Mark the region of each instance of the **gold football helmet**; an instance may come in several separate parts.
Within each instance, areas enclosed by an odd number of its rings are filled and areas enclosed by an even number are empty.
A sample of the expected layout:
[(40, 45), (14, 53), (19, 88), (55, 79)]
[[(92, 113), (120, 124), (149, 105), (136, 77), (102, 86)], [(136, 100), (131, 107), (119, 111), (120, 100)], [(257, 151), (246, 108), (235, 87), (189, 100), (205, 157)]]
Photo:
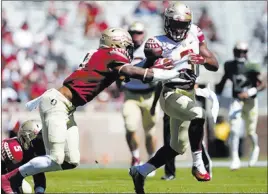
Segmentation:
[(128, 31), (132, 38), (134, 45), (135, 48), (137, 48), (142, 45), (143, 41), (144, 43), (145, 35), (145, 27), (143, 23), (136, 21), (137, 22), (133, 22), (128, 28)]
[(18, 135), (17, 135), (20, 142), (24, 149), (27, 150), (32, 146), (31, 141), (36, 138), (39, 132), (41, 131), (42, 127), (42, 123), (38, 120), (29, 120), (23, 123), (22, 124), (18, 132)]
[(120, 48), (126, 50), (132, 58), (133, 56), (133, 42), (131, 37), (129, 33), (125, 30), (121, 28), (107, 28), (102, 34), (100, 40), (100, 48)]
[(189, 7), (186, 5), (180, 2), (175, 2), (171, 4), (165, 9), (164, 16), (164, 29), (168, 36), (177, 42), (181, 41), (186, 38), (187, 33), (189, 30), (191, 25), (192, 19), (192, 13)]

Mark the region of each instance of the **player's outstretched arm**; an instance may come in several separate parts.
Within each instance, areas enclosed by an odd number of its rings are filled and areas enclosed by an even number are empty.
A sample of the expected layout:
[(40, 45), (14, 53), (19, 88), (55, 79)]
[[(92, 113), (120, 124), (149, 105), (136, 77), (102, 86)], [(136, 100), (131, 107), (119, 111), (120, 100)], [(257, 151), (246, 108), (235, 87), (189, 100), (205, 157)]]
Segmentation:
[(149, 82), (164, 81), (165, 80), (174, 78), (178, 76), (179, 74), (180, 73), (174, 70), (168, 70), (156, 68), (146, 68), (146, 69), (134, 66), (130, 64), (126, 63), (126, 64), (118, 66), (115, 66), (113, 69), (118, 72), (119, 75), (121, 75), (132, 78), (141, 80), (141, 81), (145, 82)]
[(207, 48), (207, 44), (204, 42), (203, 42), (199, 44), (200, 55), (204, 58), (204, 64), (203, 64), (207, 70), (212, 71), (217, 71), (219, 67), (218, 61), (217, 60), (213, 53)]
[(227, 71), (227, 63), (225, 63), (224, 66), (224, 75), (223, 75), (221, 80), (217, 85), (216, 83), (215, 90), (216, 94), (220, 95), (222, 92), (225, 84), (228, 78)]

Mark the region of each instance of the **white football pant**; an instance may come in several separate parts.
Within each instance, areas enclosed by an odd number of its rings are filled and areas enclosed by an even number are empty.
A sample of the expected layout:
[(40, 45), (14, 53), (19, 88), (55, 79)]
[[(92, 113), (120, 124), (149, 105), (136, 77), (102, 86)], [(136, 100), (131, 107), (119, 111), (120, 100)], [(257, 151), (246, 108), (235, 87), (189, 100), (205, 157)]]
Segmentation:
[(55, 89), (50, 89), (44, 93), (41, 97), (39, 105), (39, 110), (43, 126), (42, 132), (44, 143), (46, 150), (46, 154), (55, 162), (60, 165), (65, 161), (71, 164), (78, 165), (80, 161), (79, 142), (79, 137), (78, 128), (74, 120), (74, 114), (75, 108), (70, 101), (57, 90)]

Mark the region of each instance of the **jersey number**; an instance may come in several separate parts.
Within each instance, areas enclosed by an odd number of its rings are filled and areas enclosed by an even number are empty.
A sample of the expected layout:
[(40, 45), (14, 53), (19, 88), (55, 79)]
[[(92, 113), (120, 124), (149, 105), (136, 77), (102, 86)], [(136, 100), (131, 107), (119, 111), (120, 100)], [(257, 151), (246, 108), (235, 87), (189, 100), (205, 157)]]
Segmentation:
[(247, 78), (243, 75), (238, 75), (234, 77), (233, 80), (234, 87), (235, 91), (241, 92), (243, 87), (247, 80)]
[(15, 152), (19, 152), (22, 151), (21, 147), (19, 146), (14, 146), (14, 148)]
[(85, 67), (92, 56), (96, 51), (91, 51), (87, 53), (82, 62), (79, 66), (78, 70), (81, 69), (85, 68)]

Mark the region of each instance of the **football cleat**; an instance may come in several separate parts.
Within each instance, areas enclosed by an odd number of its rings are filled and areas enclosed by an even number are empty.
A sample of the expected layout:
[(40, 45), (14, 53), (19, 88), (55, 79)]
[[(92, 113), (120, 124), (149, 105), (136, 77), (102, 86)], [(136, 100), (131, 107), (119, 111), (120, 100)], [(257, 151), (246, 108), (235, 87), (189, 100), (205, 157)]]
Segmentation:
[(241, 165), (240, 159), (238, 158), (234, 158), (232, 161), (230, 166), (230, 170), (236, 170), (240, 169)]
[(206, 171), (208, 172), (211, 178), (212, 178), (212, 162), (210, 157), (208, 153), (204, 143), (202, 141), (202, 159), (204, 163)]
[(129, 171), (129, 174), (132, 178), (134, 185), (134, 187), (136, 194), (145, 194), (144, 189), (144, 187), (145, 177), (138, 172), (137, 167), (133, 166), (132, 166)]
[(2, 175), (1, 178), (1, 188), (3, 192), (4, 190), (4, 193), (8, 194), (12, 194), (17, 192), (13, 191), (13, 189), (12, 189), (10, 180), (4, 175)]
[(255, 165), (258, 160), (260, 150), (259, 146), (256, 146), (253, 150), (251, 154), (251, 156), (249, 162), (249, 167), (251, 167)]
[(211, 178), (208, 172), (207, 172), (204, 174), (199, 171), (197, 167), (193, 166), (192, 169), (192, 174), (198, 181), (202, 181), (202, 182), (206, 181), (210, 181)]
[(167, 181), (176, 179), (175, 178), (175, 176), (173, 175), (165, 175), (161, 177), (161, 180), (166, 180)]
[(141, 164), (141, 162), (139, 158), (133, 157), (132, 156), (131, 166), (137, 166)]

